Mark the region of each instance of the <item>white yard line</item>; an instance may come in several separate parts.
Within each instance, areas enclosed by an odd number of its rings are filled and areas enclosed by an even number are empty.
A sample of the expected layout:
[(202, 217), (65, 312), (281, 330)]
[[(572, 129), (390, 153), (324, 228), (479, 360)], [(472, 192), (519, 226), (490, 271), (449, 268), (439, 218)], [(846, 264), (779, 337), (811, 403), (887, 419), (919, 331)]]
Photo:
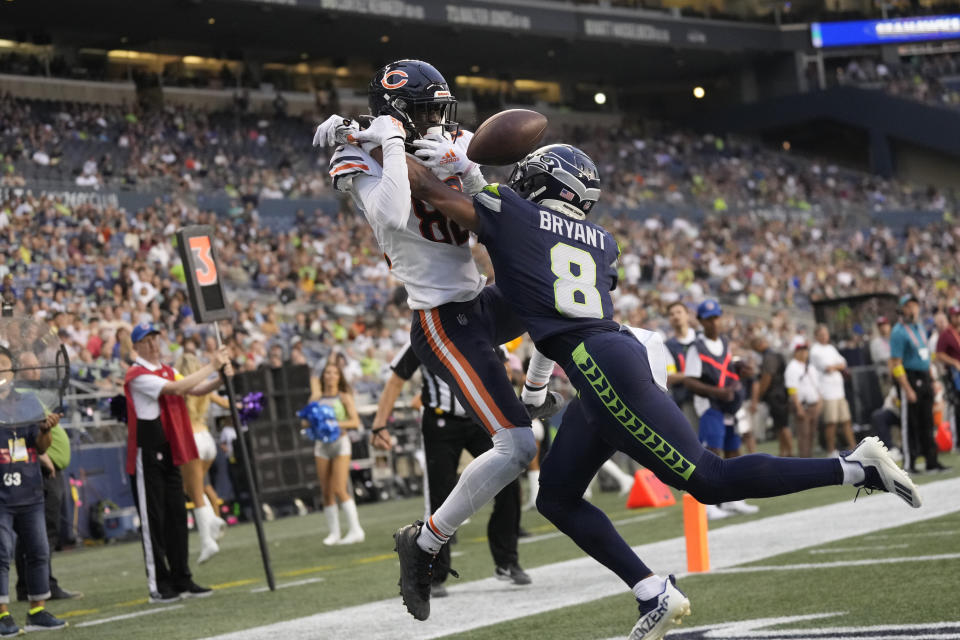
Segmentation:
[(180, 604), (176, 605), (172, 605), (159, 607), (152, 609), (100, 619), (69, 625), (72, 627), (87, 627), (92, 626), (149, 615), (157, 613), (164, 613), (183, 608), (185, 605)]
[[(321, 582), (326, 579), (322, 577), (314, 577), (275, 585), (277, 590), (292, 587)], [(251, 593), (258, 593), (267, 592), (270, 590), (268, 586), (262, 586), (250, 590)]]
[[(367, 640), (425, 640), (468, 631), (481, 627), (625, 593), (627, 588), (613, 574), (589, 557), (528, 569), (534, 584), (528, 587), (518, 587), (490, 578), (449, 587), (449, 598), (434, 600), (430, 620), (418, 623), (405, 610), (399, 597), (336, 610), (219, 636), (216, 640), (253, 640), (274, 636), (305, 640), (333, 638), (363, 638)], [(911, 510), (893, 495), (881, 494), (846, 502), (726, 526), (710, 532), (711, 567), (722, 569), (854, 536), (861, 536), (883, 529), (923, 521), (959, 511), (960, 478), (923, 485), (920, 489), (926, 506)], [(686, 566), (685, 542), (683, 536), (634, 548), (659, 574), (682, 573)]]
[(715, 569), (710, 573), (717, 574), (723, 574), (780, 571), (792, 571), (818, 569), (827, 569), (860, 566), (870, 566), (882, 564), (916, 563), (923, 562), (934, 562), (960, 559), (960, 553), (952, 553), (950, 554), (942, 554), (922, 556), (912, 556), (888, 558), (872, 558), (843, 561), (816, 563), (810, 563), (783, 565), (738, 567)]
[(854, 553), (858, 552), (884, 550), (900, 548), (906, 548), (910, 546), (909, 544), (905, 543), (904, 544), (880, 545), (857, 547), (850, 547), (823, 549), (817, 549), (808, 551), (809, 554), (826, 554), (849, 553)]

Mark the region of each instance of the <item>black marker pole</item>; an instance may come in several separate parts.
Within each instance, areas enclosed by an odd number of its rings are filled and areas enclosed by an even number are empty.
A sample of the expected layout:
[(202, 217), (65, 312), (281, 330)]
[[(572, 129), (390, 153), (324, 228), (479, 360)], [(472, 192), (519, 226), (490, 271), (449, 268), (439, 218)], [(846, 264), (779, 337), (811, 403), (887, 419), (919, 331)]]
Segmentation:
[[(254, 479), (249, 452), (247, 449), (243, 433), (243, 427), (239, 418), (232, 377), (228, 376), (221, 370), (220, 374), (225, 384), (233, 422), (237, 433), (237, 442), (240, 448), (244, 463), (244, 470), (253, 506), (252, 510), (263, 564), (268, 586), (271, 591), (275, 591), (276, 587), (269, 556), (269, 552), (264, 530), (260, 502)], [(222, 340), (219, 324), (215, 322), (214, 325), (218, 347), (222, 347)]]

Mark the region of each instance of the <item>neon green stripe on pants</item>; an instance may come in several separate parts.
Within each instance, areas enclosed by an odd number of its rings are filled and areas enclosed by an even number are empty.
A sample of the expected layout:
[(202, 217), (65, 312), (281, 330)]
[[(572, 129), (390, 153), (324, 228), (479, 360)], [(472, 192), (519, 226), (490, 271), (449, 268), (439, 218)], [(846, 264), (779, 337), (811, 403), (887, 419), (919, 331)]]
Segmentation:
[(574, 362), (589, 383), (599, 399), (618, 422), (638, 441), (648, 449), (669, 468), (685, 480), (689, 480), (696, 467), (693, 463), (687, 460), (658, 434), (633, 413), (620, 399), (604, 374), (587, 351), (583, 342), (572, 353)]

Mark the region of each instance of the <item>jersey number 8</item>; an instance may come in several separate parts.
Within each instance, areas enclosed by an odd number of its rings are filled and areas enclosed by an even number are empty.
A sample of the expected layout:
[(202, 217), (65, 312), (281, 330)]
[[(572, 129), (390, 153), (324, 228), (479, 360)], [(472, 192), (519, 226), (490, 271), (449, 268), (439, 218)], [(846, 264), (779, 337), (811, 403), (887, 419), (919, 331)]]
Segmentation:
[(559, 241), (551, 250), (551, 269), (558, 279), (554, 281), (555, 307), (562, 315), (570, 317), (603, 318), (602, 297), (596, 287), (597, 265), (589, 252)]

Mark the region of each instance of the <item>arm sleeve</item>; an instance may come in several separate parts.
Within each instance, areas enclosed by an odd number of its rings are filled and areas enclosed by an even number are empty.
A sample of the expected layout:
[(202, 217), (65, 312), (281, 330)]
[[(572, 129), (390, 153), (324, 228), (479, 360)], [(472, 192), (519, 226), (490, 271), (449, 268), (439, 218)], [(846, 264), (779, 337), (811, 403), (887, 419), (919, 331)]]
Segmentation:
[(405, 150), (402, 139), (389, 139), (383, 143), (383, 171), (379, 178), (364, 174), (353, 177), (353, 187), (362, 204), (368, 217), (373, 224), (396, 230), (404, 228), (410, 215), (411, 204), (411, 193), (408, 179)]
[(700, 359), (699, 354), (695, 346), (691, 346), (687, 352), (684, 373), (685, 376), (695, 378), (700, 378), (702, 374), (702, 363)]
[(408, 380), (412, 377), (419, 367), (421, 363), (413, 349), (409, 341), (404, 348), (397, 354), (390, 365), (390, 369), (399, 377), (404, 380)]
[(904, 355), (904, 336), (902, 331), (899, 331), (895, 328), (891, 335), (890, 344), (890, 357), (892, 358), (903, 359)]
[(526, 372), (526, 379), (521, 395), (522, 403), (538, 406), (546, 399), (546, 386), (549, 382), (555, 363), (540, 352), (535, 347)]
[(159, 398), (164, 387), (169, 381), (159, 376), (150, 374), (144, 374), (138, 376), (130, 382), (131, 390), (137, 393), (140, 393), (153, 399)]

